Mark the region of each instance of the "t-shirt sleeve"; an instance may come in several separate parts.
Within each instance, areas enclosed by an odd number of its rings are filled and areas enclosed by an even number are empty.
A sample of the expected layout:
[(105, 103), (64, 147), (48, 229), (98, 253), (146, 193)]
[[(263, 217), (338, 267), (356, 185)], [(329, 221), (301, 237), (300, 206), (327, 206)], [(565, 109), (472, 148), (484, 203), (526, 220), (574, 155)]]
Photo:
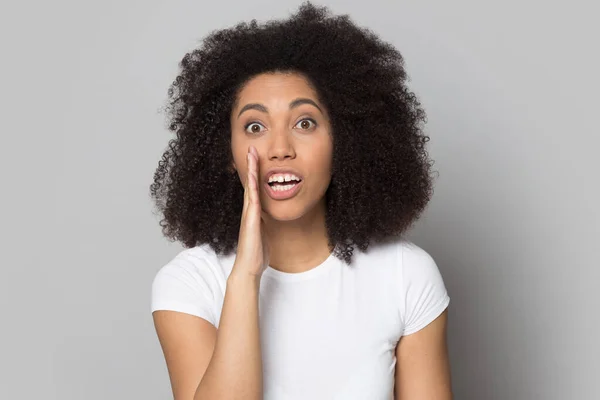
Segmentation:
[(405, 242), (399, 247), (401, 264), (400, 273), (402, 290), (401, 295), (401, 314), (404, 325), (403, 335), (409, 335), (422, 329), (434, 320), (448, 307), (450, 299), (440, 272), (435, 261), (425, 250), (410, 242)]
[(211, 283), (209, 267), (199, 259), (192, 262), (179, 255), (161, 268), (156, 274), (152, 283), (151, 298), (151, 312), (159, 310), (168, 310), (181, 312), (197, 316), (206, 320), (216, 327), (216, 319), (214, 291), (213, 284)]

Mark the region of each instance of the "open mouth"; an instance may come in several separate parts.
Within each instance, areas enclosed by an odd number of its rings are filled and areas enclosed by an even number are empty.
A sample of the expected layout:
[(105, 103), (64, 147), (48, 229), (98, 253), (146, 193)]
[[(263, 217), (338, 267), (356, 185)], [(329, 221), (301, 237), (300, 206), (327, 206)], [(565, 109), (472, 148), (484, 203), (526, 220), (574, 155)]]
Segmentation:
[(292, 197), (296, 194), (299, 189), (303, 184), (303, 180), (292, 180), (285, 182), (277, 182), (265, 183), (265, 188), (269, 196), (275, 200), (284, 200)]
[(301, 180), (291, 180), (287, 182), (276, 182), (278, 181), (268, 183), (269, 186), (273, 191), (278, 192), (282, 192), (287, 191), (293, 188), (301, 182)]

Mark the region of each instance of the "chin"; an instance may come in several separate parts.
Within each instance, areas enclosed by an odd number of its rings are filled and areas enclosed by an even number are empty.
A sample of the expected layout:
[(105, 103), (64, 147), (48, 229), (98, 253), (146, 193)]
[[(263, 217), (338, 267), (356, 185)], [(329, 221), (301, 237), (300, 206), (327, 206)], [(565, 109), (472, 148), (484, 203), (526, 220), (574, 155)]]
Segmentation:
[(274, 206), (272, 206), (264, 210), (264, 212), (268, 217), (270, 219), (275, 221), (286, 222), (293, 221), (301, 218), (304, 214), (303, 210), (295, 207), (292, 207), (288, 204), (282, 203)]

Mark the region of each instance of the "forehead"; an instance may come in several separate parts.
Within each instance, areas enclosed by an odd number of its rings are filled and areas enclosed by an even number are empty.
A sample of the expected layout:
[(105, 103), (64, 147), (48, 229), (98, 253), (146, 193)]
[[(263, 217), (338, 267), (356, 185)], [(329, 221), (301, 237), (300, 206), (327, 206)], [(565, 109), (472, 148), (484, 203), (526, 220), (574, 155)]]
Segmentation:
[(316, 99), (316, 94), (309, 82), (305, 77), (297, 73), (267, 73), (261, 74), (250, 79), (243, 87), (237, 96), (238, 106), (243, 106), (243, 102), (272, 102), (276, 100), (281, 100), (285, 101), (300, 96)]

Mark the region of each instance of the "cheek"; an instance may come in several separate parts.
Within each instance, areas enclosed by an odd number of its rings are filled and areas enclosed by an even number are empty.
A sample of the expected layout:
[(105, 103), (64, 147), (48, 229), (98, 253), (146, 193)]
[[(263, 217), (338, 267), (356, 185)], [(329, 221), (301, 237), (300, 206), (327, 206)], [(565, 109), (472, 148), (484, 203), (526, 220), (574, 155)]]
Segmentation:
[(241, 176), (245, 176), (247, 165), (246, 157), (247, 151), (247, 144), (242, 140), (234, 136), (231, 140), (231, 152), (233, 160), (234, 165), (238, 172)]
[(311, 154), (311, 158), (308, 160), (307, 164), (311, 166), (311, 175), (318, 177), (318, 181), (322, 183), (330, 179), (331, 171), (331, 167), (332, 157), (331, 150), (324, 148), (314, 152)]

